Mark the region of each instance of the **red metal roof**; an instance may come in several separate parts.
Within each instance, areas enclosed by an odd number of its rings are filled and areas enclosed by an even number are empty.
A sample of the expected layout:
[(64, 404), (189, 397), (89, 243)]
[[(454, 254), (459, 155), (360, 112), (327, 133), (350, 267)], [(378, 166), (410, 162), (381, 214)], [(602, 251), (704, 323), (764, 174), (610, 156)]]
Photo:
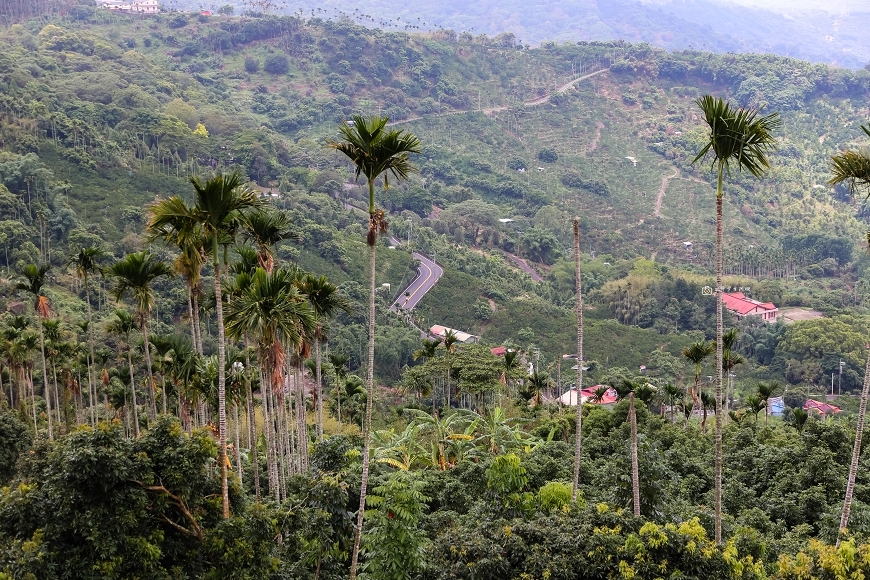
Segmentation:
[(497, 356), (504, 356), (507, 350), (507, 348), (503, 346), (499, 346), (497, 347), (491, 348), (492, 355), (493, 354)]
[(810, 411), (814, 411), (822, 415), (838, 413), (842, 411), (839, 407), (826, 403), (810, 399), (808, 399), (803, 406), (804, 410)]
[(735, 312), (741, 315), (756, 314), (760, 314), (765, 312), (777, 310), (776, 306), (771, 303), (764, 303), (748, 298), (741, 292), (723, 293), (723, 303), (728, 310)]

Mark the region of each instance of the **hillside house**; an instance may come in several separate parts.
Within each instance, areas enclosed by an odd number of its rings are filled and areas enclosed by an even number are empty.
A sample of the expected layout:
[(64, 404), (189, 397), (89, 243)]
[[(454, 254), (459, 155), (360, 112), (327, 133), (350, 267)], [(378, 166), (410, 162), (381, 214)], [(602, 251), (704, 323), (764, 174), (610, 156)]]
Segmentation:
[(429, 335), (434, 338), (438, 338), (443, 340), (447, 333), (452, 331), (457, 338), (459, 343), (465, 344), (478, 343), (479, 337), (447, 327), (439, 325), (433, 325), (429, 331)]
[[(606, 385), (603, 386), (607, 387), (607, 391), (600, 401), (596, 401), (596, 391), (601, 385), (595, 385), (581, 390), (581, 398), (582, 402), (588, 404), (613, 405), (618, 399), (615, 389)], [(569, 391), (565, 392), (560, 398), (562, 404), (568, 406), (577, 406), (577, 393), (576, 388), (572, 387)]]
[(834, 405), (811, 399), (808, 399), (802, 408), (811, 414), (824, 415), (832, 415), (841, 412), (842, 409)]
[(759, 316), (766, 322), (771, 322), (775, 321), (777, 317), (778, 309), (774, 304), (769, 302), (765, 303), (760, 302), (747, 297), (741, 292), (736, 292), (732, 293), (723, 293), (722, 298), (725, 308), (733, 314), (736, 320), (738, 320), (746, 316)]
[(158, 0), (97, 0), (97, 4), (106, 9), (119, 12), (143, 14), (156, 14), (160, 12), (161, 6)]

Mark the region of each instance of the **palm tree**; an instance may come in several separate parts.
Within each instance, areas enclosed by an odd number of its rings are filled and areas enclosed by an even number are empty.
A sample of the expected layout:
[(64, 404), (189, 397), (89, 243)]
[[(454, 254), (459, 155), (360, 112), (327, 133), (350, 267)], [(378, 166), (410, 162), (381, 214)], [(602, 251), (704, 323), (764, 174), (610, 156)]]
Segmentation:
[(758, 414), (760, 412), (766, 408), (766, 402), (762, 397), (757, 394), (754, 394), (747, 397), (745, 401), (746, 406), (749, 411), (753, 413), (755, 419), (755, 423), (757, 424)]
[(62, 420), (61, 417), (61, 400), (58, 386), (57, 373), (57, 363), (63, 342), (64, 335), (61, 320), (57, 319), (43, 319), (41, 322), (47, 346), (49, 357), (51, 361), (54, 390), (55, 410), (58, 427), (60, 433)]
[(716, 358), (717, 381), (716, 386), (716, 435), (714, 500), (715, 506), (714, 536), (717, 544), (722, 544), (722, 419), (721, 414), (723, 385), (722, 352), (723, 315), (722, 310), (723, 266), (723, 244), (722, 240), (723, 216), (723, 178), (726, 171), (730, 174), (732, 163), (739, 171), (746, 170), (755, 177), (761, 177), (770, 166), (766, 155), (777, 146), (772, 132), (782, 126), (778, 113), (759, 117), (759, 112), (751, 108), (735, 108), (721, 99), (707, 95), (698, 99), (696, 103), (702, 111), (710, 130), (707, 141), (692, 162), (693, 164), (712, 152), (713, 164), (717, 169), (716, 222), (716, 289), (717, 311)]
[(80, 248), (78, 253), (71, 256), (67, 261), (67, 267), (73, 269), (76, 276), (82, 279), (85, 290), (88, 313), (88, 342), (89, 350), (88, 373), (89, 399), (91, 399), (92, 415), (96, 389), (92, 369), (94, 358), (92, 323), (92, 310), (90, 301), (89, 276), (96, 272), (102, 273), (102, 268), (98, 262), (107, 255), (100, 247), (89, 246)]
[[(253, 274), (251, 283), (242, 294), (230, 303), (227, 314), (227, 331), (230, 336), (240, 338), (247, 335), (253, 337), (257, 342), (262, 371), (272, 389), (280, 394), (284, 381), (284, 365), (287, 351), (298, 351), (307, 337), (313, 334), (315, 317), (312, 307), (296, 286), (296, 273), (281, 268), (270, 273), (259, 267)], [(264, 385), (264, 401), (269, 397)]]
[(275, 210), (259, 210), (245, 213), (242, 217), (243, 238), (255, 244), (257, 258), (260, 266), (269, 273), (274, 269), (273, 247), (283, 240), (301, 240), (301, 236), (291, 227), (292, 220), (287, 213)]
[(578, 491), (582, 436), (582, 397), (581, 393), (583, 386), (583, 324), (582, 289), (580, 263), (579, 227), (580, 217), (575, 217), (573, 221), (576, 300), (577, 334), (577, 399), (575, 425), (575, 446), (574, 469), (572, 487), (572, 501), (576, 502)]
[(193, 344), (199, 354), (203, 354), (202, 340), (199, 319), (199, 296), (201, 292), (201, 271), (205, 260), (204, 251), (204, 245), (201, 240), (184, 240), (179, 245), (180, 254), (173, 263), (174, 271), (184, 278), (187, 289), (189, 319)]
[(339, 292), (337, 286), (331, 283), (323, 276), (318, 277), (308, 274), (301, 281), (301, 290), (307, 297), (315, 315), (315, 328), (313, 338), (315, 347), (316, 377), (317, 434), (319, 442), (323, 440), (322, 372), (321, 349), (321, 342), (325, 339), (324, 320), (332, 316), (339, 308), (350, 314), (350, 304)]
[[(851, 194), (864, 193), (870, 198), (870, 148), (863, 147), (857, 150), (847, 150), (832, 157), (832, 177), (828, 182), (831, 186), (847, 182)], [(840, 539), (847, 527), (861, 451), (861, 442), (863, 433), (868, 396), (870, 392), (870, 354), (868, 354), (856, 428), (856, 432), (843, 507), (837, 544), (839, 546)], [(860, 127), (866, 135), (870, 136), (870, 124)], [(867, 241), (870, 245), (870, 232), (867, 232)]]
[(700, 396), (700, 400), (703, 414), (701, 423), (701, 427), (702, 433), (706, 435), (706, 425), (707, 415), (708, 409), (715, 408), (715, 397), (706, 392), (702, 392)]
[(682, 397), (683, 393), (678, 386), (668, 383), (662, 388), (670, 409), (670, 420), (672, 424), (674, 421), (674, 410), (677, 401)]
[(620, 400), (629, 399), (629, 405), (628, 419), (630, 424), (631, 454), (632, 478), (633, 508), (635, 516), (641, 516), (638, 452), (637, 422), (635, 408), (635, 397), (648, 404), (655, 395), (655, 388), (646, 383), (624, 380), (622, 382), (613, 386)]
[(144, 251), (127, 255), (107, 269), (107, 274), (115, 280), (113, 291), (116, 300), (120, 301), (127, 293), (131, 294), (135, 305), (139, 326), (142, 333), (145, 357), (148, 376), (148, 388), (152, 419), (157, 415), (154, 391), (154, 381), (147, 328), (147, 322), (154, 304), (154, 297), (152, 285), (155, 280), (161, 277), (168, 277), (173, 275), (172, 269), (149, 252)]
[(132, 345), (129, 339), (129, 335), (135, 328), (135, 321), (133, 315), (124, 310), (116, 309), (114, 312), (115, 318), (111, 320), (107, 328), (108, 332), (122, 337), (127, 346), (127, 355), (133, 411), (134, 434), (138, 438), (140, 434), (139, 420), (138, 415), (138, 405), (132, 360)]
[(765, 410), (765, 423), (767, 426), (769, 419), (769, 399), (774, 396), (777, 391), (779, 390), (780, 386), (777, 382), (772, 382), (770, 383), (759, 383), (757, 386), (757, 396), (764, 402)]
[[(459, 411), (447, 414), (443, 419), (436, 414), (431, 415), (422, 411), (414, 409), (406, 409), (405, 411), (413, 416), (413, 423), (420, 427), (422, 431), (431, 431), (433, 436), (432, 447), (432, 464), (442, 471), (447, 470), (450, 465), (450, 459), (447, 447), (452, 443), (458, 441), (473, 441), (473, 433), (477, 424), (473, 419), (473, 415), (469, 415), (467, 411)], [(457, 432), (459, 427), (466, 427), (473, 424), (470, 434), (466, 428), (463, 432)]]
[(792, 424), (801, 434), (809, 416), (807, 411), (803, 409), (794, 409), (792, 412)]
[(701, 403), (698, 396), (702, 366), (705, 359), (715, 352), (715, 345), (706, 341), (701, 341), (692, 344), (682, 350), (682, 355), (695, 365), (695, 375), (693, 387), (689, 388), (689, 393), (695, 407)]
[(27, 264), (21, 272), (25, 280), (16, 284), (14, 289), (26, 291), (34, 297), (34, 309), (40, 321), (37, 325), (39, 329), (39, 342), (42, 360), (42, 374), (48, 421), (49, 439), (53, 440), (53, 424), (51, 412), (50, 394), (48, 386), (48, 377), (46, 367), (46, 362), (44, 342), (44, 334), (42, 321), (50, 317), (51, 313), (48, 299), (42, 291), (50, 265), (37, 266), (33, 264)]
[(523, 393), (523, 397), (527, 399), (531, 397), (534, 401), (534, 406), (540, 405), (541, 401), (541, 392), (549, 388), (552, 383), (549, 375), (535, 371), (526, 378), (527, 383), (527, 387)]
[(388, 188), (390, 173), (398, 180), (406, 180), (417, 168), (410, 162), (410, 154), (422, 152), (420, 142), (412, 133), (399, 130), (386, 130), (389, 118), (377, 116), (366, 118), (354, 114), (352, 124), (344, 123), (338, 128), (344, 140), (339, 142), (329, 140), (328, 146), (346, 155), (355, 166), (355, 175), (358, 179), (362, 174), (367, 181), (369, 189), (368, 211), (370, 220), (367, 238), (369, 249), (370, 298), (369, 303), (368, 361), (366, 387), (368, 391), (364, 432), (363, 466), (360, 505), (357, 518), (358, 522), (355, 532), (350, 574), (350, 580), (356, 580), (357, 569), (365, 506), (366, 489), (368, 484), (371, 422), (370, 416), (374, 393), (373, 385), (375, 309), (375, 247), (378, 234), (386, 232), (387, 225), (384, 211), (376, 208), (374, 183), (377, 178), (383, 176), (384, 188)]
[(162, 238), (177, 245), (190, 243), (194, 240), (202, 240), (204, 254), (210, 253), (213, 261), (218, 340), (218, 394), (219, 440), (222, 489), (223, 518), (230, 518), (227, 470), (226, 420), (226, 377), (225, 373), (226, 353), (221, 276), (220, 246), (226, 247), (234, 243), (243, 212), (258, 209), (263, 204), (254, 191), (242, 188), (241, 176), (235, 173), (229, 176), (219, 175), (203, 183), (195, 177), (190, 179), (195, 191), (195, 203), (190, 207), (178, 196), (157, 202), (151, 209), (152, 214), (148, 229), (154, 238)]
[[(734, 367), (745, 362), (744, 357), (732, 351), (735, 344), (739, 333), (739, 328), (733, 327), (723, 333), (722, 338), (723, 343), (722, 358), (722, 369), (725, 376), (729, 376)], [(726, 390), (726, 400), (725, 405), (728, 409), (728, 394)]]

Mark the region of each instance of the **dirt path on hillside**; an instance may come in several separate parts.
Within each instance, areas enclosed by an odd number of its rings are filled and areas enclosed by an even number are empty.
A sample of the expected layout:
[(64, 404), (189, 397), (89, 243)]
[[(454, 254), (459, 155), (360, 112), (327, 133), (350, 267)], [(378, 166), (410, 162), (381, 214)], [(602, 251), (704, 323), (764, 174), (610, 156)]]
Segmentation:
[(661, 213), (661, 209), (665, 195), (666, 190), (671, 179), (676, 178), (679, 174), (679, 169), (675, 168), (672, 175), (663, 177), (661, 186), (657, 196), (654, 213), (654, 217), (662, 217)]
[[(525, 107), (541, 105), (549, 101), (552, 96), (564, 92), (579, 82), (600, 74), (609, 70), (609, 68), (605, 68), (579, 77), (570, 81), (538, 98), (522, 103)], [(388, 123), (388, 126), (403, 124), (431, 117), (441, 117), (471, 112), (476, 112), (473, 110), (458, 110), (413, 117)], [(509, 110), (511, 106), (501, 106), (487, 109), (481, 109), (480, 111), (487, 115), (497, 112)]]
[(508, 256), (521, 270), (529, 275), (535, 282), (539, 282), (544, 279), (523, 259), (509, 252), (505, 252), (506, 256)]
[(595, 136), (593, 140), (587, 149), (587, 154), (594, 152), (597, 148), (601, 135), (601, 131), (604, 127), (603, 123), (599, 121), (596, 126), (596, 131)]

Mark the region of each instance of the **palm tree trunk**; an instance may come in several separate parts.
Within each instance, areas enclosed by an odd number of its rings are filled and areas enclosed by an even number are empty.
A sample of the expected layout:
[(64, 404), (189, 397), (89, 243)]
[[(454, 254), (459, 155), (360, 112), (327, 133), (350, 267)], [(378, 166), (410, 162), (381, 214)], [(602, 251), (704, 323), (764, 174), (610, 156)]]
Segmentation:
[(226, 413), (225, 368), (226, 358), (224, 337), (225, 337), (220, 271), (217, 248), (215, 248), (214, 270), (215, 274), (214, 278), (218, 333), (218, 403), (219, 425), (219, 437), (221, 472), (221, 484), (223, 516), (226, 520), (230, 517), (227, 464), (226, 431)]
[(98, 418), (97, 418), (95, 402), (97, 398), (95, 380), (92, 376), (93, 372), (92, 368), (94, 359), (92, 355), (87, 358), (88, 370), (89, 404), (90, 409), (90, 413), (89, 413), (92, 426), (96, 426)]
[(262, 385), (268, 385), (267, 380), (261, 371), (262, 403), (264, 418), (264, 434), (266, 445), (266, 456), (268, 481), (270, 493), (277, 496), (277, 482), (275, 477), (277, 474), (273, 472), (274, 440), (273, 416), (271, 398), (271, 387)]
[[(254, 401), (251, 380), (246, 379), (247, 418), (248, 426), (248, 444), (252, 458), (252, 465), (254, 480), (255, 495), (258, 502), (261, 500), (260, 481), (258, 450), (258, 441), (256, 429)], [(250, 369), (250, 358), (248, 353), (247, 334), (245, 338), (246, 362), (246, 369)]]
[(194, 345), (199, 355), (203, 355), (202, 332), (200, 321), (200, 317), (198, 299), (198, 293), (196, 288), (194, 288), (192, 293), (193, 307), (193, 323), (195, 337), (195, 341)]
[(192, 291), (189, 285), (187, 288), (187, 302), (189, 314), (189, 319), (192, 342), (194, 349), (197, 349), (197, 338), (193, 306), (192, 299)]
[(86, 300), (88, 312), (88, 336), (89, 350), (88, 375), (89, 397), (92, 408), (90, 413), (93, 425), (96, 423), (93, 411), (93, 403), (95, 392), (94, 379), (92, 375), (92, 363), (94, 359), (93, 334), (92, 308), (91, 305), (87, 272), (85, 272), (84, 279), (86, 294)]
[[(366, 406), (363, 430), (363, 437), (364, 445), (363, 449), (362, 478), (360, 492), (360, 501), (358, 510), (350, 572), (350, 580), (356, 580), (360, 545), (363, 526), (367, 488), (369, 474), (370, 452), (371, 422), (373, 400), (374, 396), (373, 375), (375, 336), (375, 289), (376, 239), (371, 239), (369, 247), (369, 268), (370, 272), (369, 285), (370, 297), (369, 295), (368, 364), (366, 372), (366, 385), (367, 391)], [(373, 181), (369, 181), (370, 197), (374, 198), (374, 186)], [(374, 217), (374, 210), (370, 207), (370, 215)]]
[(240, 484), (243, 482), (243, 473), (240, 450), (240, 436), (239, 413), (238, 404), (234, 404), (234, 444), (235, 446), (234, 451), (235, 459), (237, 463), (237, 471)]
[(53, 422), (51, 406), (51, 400), (50, 390), (48, 384), (48, 379), (44, 343), (44, 334), (42, 324), (42, 320), (41, 318), (37, 320), (40, 333), (40, 345), (43, 377), (44, 393), (46, 404), (48, 424), (49, 440), (53, 440)]
[(307, 417), (304, 393), (304, 382), (300, 368), (294, 368), (294, 393), (296, 408), (297, 440), (298, 444), (299, 469), (299, 473), (303, 473), (307, 469), (308, 461), (308, 444)]
[(850, 466), (848, 476), (845, 496), (839, 529), (837, 543), (837, 547), (839, 547), (840, 540), (843, 536), (848, 524), (852, 500), (860, 456), (863, 431), (868, 400), (868, 394), (870, 394), (870, 355), (868, 355), (862, 392), (857, 422), (855, 438)]
[(36, 437), (38, 434), (38, 424), (36, 407), (35, 394), (35, 390), (33, 385), (32, 374), (28, 369), (26, 372), (27, 377), (27, 381), (26, 385), (29, 385), (30, 389), (31, 401), (31, 407), (34, 426), (34, 436)]
[[(341, 380), (337, 375), (336, 378), (336, 382), (337, 404), (337, 409), (338, 429), (340, 434), (342, 431), (341, 401), (341, 392), (344, 387), (344, 385)], [(435, 406), (433, 403), (433, 410)], [(434, 394), (434, 387), (433, 392)]]
[(62, 421), (61, 414), (61, 402), (59, 394), (59, 390), (57, 377), (56, 364), (53, 359), (52, 363), (53, 375), (53, 381), (55, 401), (55, 408), (56, 416), (58, 427), (59, 434), (60, 434)]
[(723, 279), (723, 194), (722, 190), (723, 172), (723, 164), (720, 160), (718, 168), (718, 176), (716, 206), (716, 299), (717, 305), (716, 340), (716, 368), (717, 374), (715, 419), (716, 417), (715, 434), (715, 447), (714, 524), (715, 543), (722, 545), (722, 479), (723, 463), (722, 434), (723, 372), (722, 368), (723, 358), (723, 322), (722, 301)]
[(576, 502), (578, 491), (581, 454), (582, 432), (582, 395), (583, 333), (582, 292), (580, 262), (579, 229), (579, 217), (575, 217), (573, 223), (575, 264), (576, 294), (577, 338), (577, 367), (578, 365), (576, 392), (577, 398), (575, 424), (575, 450), (572, 492), (572, 501)]
[(316, 392), (317, 432), (318, 442), (323, 442), (323, 415), (322, 392), (322, 375), (321, 342), (318, 336), (315, 340), (316, 381)]
[(128, 365), (130, 377), (130, 384), (132, 396), (134, 432), (137, 439), (140, 434), (139, 429), (138, 406), (137, 401), (134, 377), (131, 353), (132, 349), (129, 345), (127, 350), (128, 358)]
[(635, 516), (641, 516), (640, 503), (640, 491), (639, 476), (638, 453), (637, 426), (635, 406), (635, 397), (633, 391), (629, 396), (630, 403), (629, 414), (631, 437), (631, 457), (632, 479), (633, 508)]
[(142, 330), (144, 344), (143, 344), (146, 362), (148, 377), (148, 386), (147, 390), (148, 394), (148, 399), (151, 413), (150, 418), (155, 421), (157, 413), (156, 404), (156, 397), (154, 393), (154, 381), (150, 353), (150, 347), (147, 332), (146, 314), (140, 312), (141, 320), (141, 332)]

